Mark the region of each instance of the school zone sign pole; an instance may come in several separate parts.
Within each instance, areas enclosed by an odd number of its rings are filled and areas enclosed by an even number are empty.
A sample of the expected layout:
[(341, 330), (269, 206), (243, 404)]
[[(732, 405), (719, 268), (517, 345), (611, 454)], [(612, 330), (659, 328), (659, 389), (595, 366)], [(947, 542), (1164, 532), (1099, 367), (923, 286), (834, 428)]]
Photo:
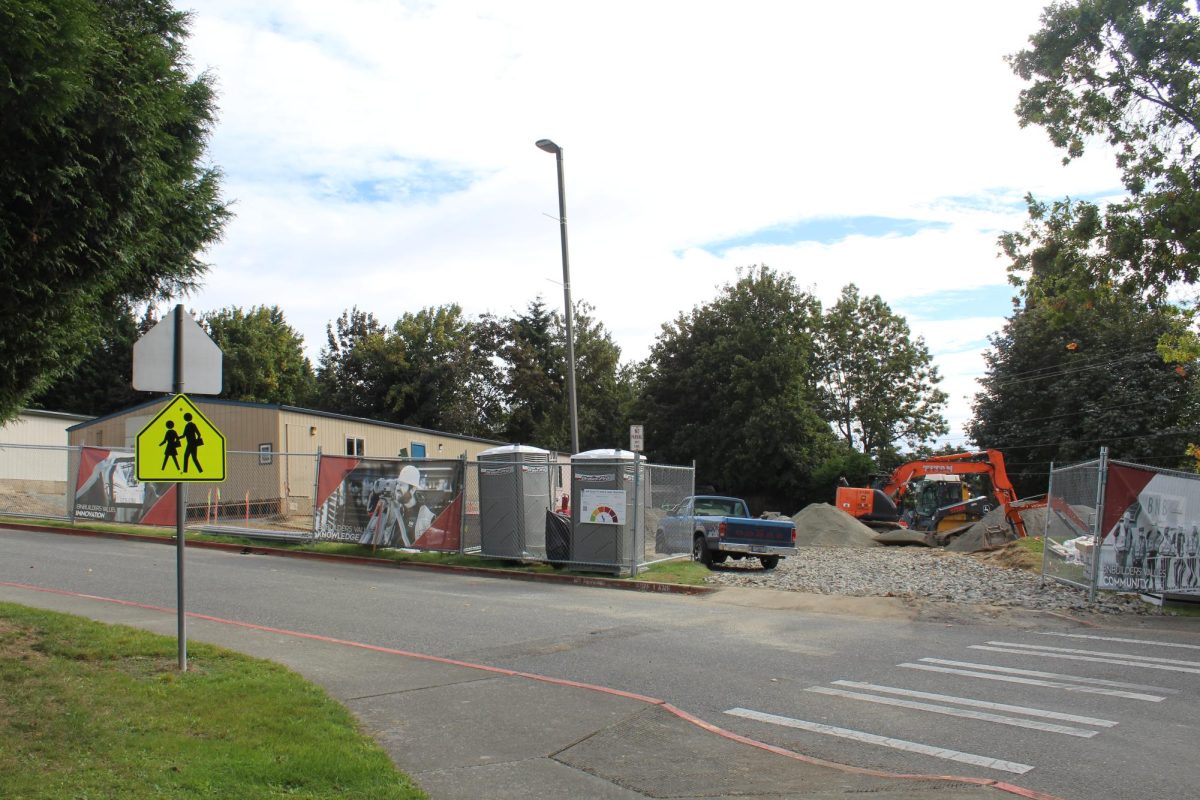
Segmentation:
[[(136, 477), (141, 482), (174, 482), (176, 491), (177, 589), (177, 629), (179, 670), (187, 671), (185, 592), (185, 529), (187, 508), (186, 487), (187, 482), (219, 482), (225, 479), (225, 453), (224, 438), (186, 397), (185, 392), (216, 395), (220, 393), (222, 381), (222, 352), (190, 314), (186, 314), (182, 304), (176, 304), (172, 314), (162, 320), (136, 342), (133, 349), (133, 388), (141, 391), (168, 392), (175, 397), (137, 436), (135, 446)], [(210, 454), (219, 448), (220, 464), (205, 474), (198, 454), (206, 433), (209, 438)], [(181, 435), (174, 430), (175, 422), (170, 418), (178, 407), (182, 410), (185, 424)], [(178, 463), (177, 450), (186, 438), (182, 468)], [(189, 459), (196, 472), (188, 474)], [(161, 467), (156, 466), (161, 455)]]

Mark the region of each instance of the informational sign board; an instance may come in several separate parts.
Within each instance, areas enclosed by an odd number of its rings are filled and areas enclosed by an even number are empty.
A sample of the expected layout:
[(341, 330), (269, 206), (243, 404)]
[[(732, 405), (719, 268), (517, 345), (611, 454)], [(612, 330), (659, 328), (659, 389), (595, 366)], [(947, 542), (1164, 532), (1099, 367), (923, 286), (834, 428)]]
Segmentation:
[(223, 482), (226, 475), (226, 444), (224, 436), (184, 394), (175, 396), (137, 435), (135, 442), (136, 476), (140, 482)]
[(580, 514), (579, 519), (580, 523), (618, 525), (624, 524), (627, 499), (627, 492), (623, 490), (599, 489), (582, 489), (580, 493)]

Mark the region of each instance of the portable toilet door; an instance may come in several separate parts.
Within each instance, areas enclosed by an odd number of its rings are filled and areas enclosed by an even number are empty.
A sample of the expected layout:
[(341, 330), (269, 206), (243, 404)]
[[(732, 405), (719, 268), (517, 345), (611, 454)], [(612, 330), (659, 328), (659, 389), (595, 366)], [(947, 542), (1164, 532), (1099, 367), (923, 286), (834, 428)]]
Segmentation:
[(482, 452), (478, 456), (479, 476), (481, 555), (514, 559), (545, 558), (545, 515), (551, 504), (549, 451), (522, 445), (507, 445)]
[(613, 449), (585, 451), (572, 456), (571, 502), (572, 530), (570, 560), (575, 563), (607, 568), (619, 573), (631, 567), (630, 558), (636, 554), (633, 519), (637, 509), (633, 477), (637, 456), (633, 452)]

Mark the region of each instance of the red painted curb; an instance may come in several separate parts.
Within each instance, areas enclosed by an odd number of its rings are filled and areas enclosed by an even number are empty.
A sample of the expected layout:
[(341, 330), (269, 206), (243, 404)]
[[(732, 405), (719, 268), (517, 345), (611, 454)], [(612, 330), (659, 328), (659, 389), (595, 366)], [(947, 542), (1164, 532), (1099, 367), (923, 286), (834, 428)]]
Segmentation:
[[(659, 699), (602, 686), (419, 653), (233, 620), (187, 611), (186, 617), (237, 627), (367, 650), (421, 660), (474, 669), (508, 677), (518, 677), (545, 683), (586, 690), (634, 700), (658, 707), (684, 721), (729, 740), (809, 764), (834, 769), (845, 773), (900, 780), (943, 781), (988, 787), (1033, 800), (1063, 800), (1063, 798), (991, 779), (953, 776), (894, 773), (857, 767), (819, 759), (734, 733), (706, 721)], [(0, 580), (2, 586), (92, 600), (174, 614), (177, 610), (146, 604)]]
[[(414, 569), (503, 579), (531, 581), (665, 594), (704, 595), (718, 591), (711, 587), (624, 580), (590, 576), (524, 572), (512, 570), (400, 561), (360, 556), (290, 550), (249, 543), (244, 545), (227, 543), (188, 540), (186, 547), (265, 555), (403, 569)], [(45, 532), (54, 534), (113, 539), (175, 545), (175, 539), (118, 532), (0, 522), (0, 527), (27, 532)]]

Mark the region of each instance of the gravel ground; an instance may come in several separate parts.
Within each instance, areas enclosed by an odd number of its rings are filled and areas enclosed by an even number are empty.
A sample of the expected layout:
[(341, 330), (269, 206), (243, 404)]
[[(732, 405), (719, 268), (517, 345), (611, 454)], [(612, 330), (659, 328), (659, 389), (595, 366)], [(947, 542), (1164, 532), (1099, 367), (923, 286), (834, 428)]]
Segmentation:
[(918, 547), (855, 548), (843, 547), (803, 547), (796, 556), (784, 558), (774, 570), (762, 570), (756, 558), (716, 565), (708, 582), (714, 585), (750, 587), (827, 594), (897, 597), (949, 602), (1023, 607), (1040, 610), (1064, 612), (1073, 611), (1112, 614), (1153, 614), (1152, 608), (1135, 596), (1100, 592), (1095, 603), (1088, 602), (1086, 592), (1048, 580), (1042, 587), (1040, 574), (982, 563), (969, 555)]

